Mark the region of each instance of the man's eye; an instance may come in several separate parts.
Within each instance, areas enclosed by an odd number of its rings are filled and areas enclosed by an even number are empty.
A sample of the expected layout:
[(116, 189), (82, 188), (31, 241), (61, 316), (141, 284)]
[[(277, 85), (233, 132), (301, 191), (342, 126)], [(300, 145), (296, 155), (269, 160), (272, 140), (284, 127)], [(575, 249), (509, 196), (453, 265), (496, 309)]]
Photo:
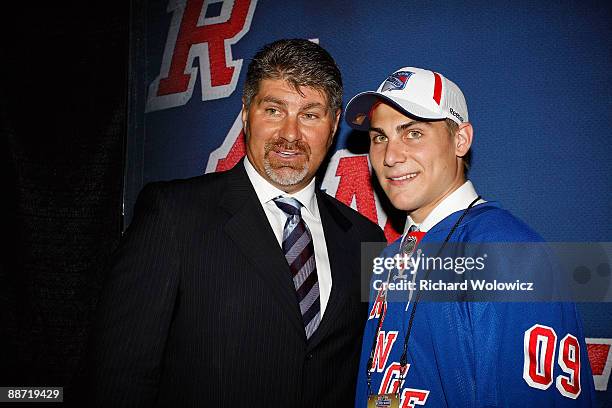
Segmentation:
[(280, 113), (278, 109), (274, 108), (266, 108), (265, 111), (267, 114), (272, 115), (278, 115), (276, 114)]
[(413, 130), (411, 130), (407, 132), (406, 137), (408, 139), (418, 139), (422, 137), (423, 136), (421, 132), (419, 131)]
[(318, 116), (317, 114), (309, 113), (305, 113), (304, 116), (306, 119), (313, 120), (318, 118)]
[(385, 135), (377, 134), (372, 136), (372, 142), (377, 144), (379, 143), (383, 143), (387, 142), (387, 138)]

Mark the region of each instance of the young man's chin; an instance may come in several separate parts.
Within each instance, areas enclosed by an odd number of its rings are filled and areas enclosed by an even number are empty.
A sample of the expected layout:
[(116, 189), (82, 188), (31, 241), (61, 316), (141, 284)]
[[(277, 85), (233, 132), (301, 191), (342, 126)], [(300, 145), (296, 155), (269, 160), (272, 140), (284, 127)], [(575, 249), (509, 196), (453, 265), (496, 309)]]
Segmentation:
[(389, 199), (391, 203), (394, 207), (395, 208), (402, 211), (411, 212), (415, 210), (415, 205), (413, 200), (407, 199), (406, 197), (402, 196), (408, 193), (403, 193), (397, 196), (391, 197)]

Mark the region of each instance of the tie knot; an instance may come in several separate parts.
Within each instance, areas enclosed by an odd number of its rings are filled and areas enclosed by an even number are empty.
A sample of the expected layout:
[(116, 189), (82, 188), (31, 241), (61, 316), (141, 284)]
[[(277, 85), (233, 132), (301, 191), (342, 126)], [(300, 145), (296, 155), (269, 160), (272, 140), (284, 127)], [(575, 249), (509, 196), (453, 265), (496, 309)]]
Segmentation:
[(293, 216), (297, 215), (300, 216), (301, 203), (297, 199), (290, 197), (278, 197), (273, 199), (274, 202), (277, 206), (280, 209), (289, 216)]
[(419, 230), (418, 226), (415, 224), (414, 224), (409, 227), (408, 232), (409, 233), (415, 232)]

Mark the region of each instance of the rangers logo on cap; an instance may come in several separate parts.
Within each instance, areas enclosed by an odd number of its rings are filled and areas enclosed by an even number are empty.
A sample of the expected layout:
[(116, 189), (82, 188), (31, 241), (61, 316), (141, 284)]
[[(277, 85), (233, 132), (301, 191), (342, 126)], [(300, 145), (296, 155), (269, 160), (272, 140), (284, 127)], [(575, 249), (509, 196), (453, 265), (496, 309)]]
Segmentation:
[(385, 81), (382, 87), (381, 92), (385, 92), (391, 90), (399, 90), (404, 89), (408, 80), (414, 73), (409, 71), (397, 71), (390, 75)]
[[(431, 70), (407, 66), (400, 68), (386, 78), (375, 91), (365, 91), (354, 96), (346, 106), (345, 117), (348, 124), (354, 129), (362, 131), (368, 131), (370, 127), (370, 119), (373, 108), (380, 102), (388, 104), (405, 115), (427, 121), (449, 119), (460, 125), (468, 120), (468, 111), (464, 95), (457, 85), (439, 73)], [(406, 85), (410, 80), (410, 86)]]

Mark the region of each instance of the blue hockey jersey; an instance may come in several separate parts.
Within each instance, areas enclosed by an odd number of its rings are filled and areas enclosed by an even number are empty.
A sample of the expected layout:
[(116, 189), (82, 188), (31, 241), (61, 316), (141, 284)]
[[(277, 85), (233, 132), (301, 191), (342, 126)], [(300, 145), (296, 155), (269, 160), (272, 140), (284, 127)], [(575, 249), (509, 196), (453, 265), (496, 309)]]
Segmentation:
[[(370, 352), (375, 349), (371, 377), (371, 393), (376, 394), (394, 393), (400, 386), (400, 407), (428, 406), (433, 407), (495, 407), (516, 406), (559, 407), (572, 406), (589, 407), (595, 405), (595, 392), (581, 322), (574, 303), (565, 302), (443, 302), (422, 301), (418, 303), (408, 343), (407, 363), (401, 385), (400, 361), (412, 306), (406, 307), (406, 302), (388, 302), (374, 348), (374, 339), (383, 309), (377, 300), (379, 292), (372, 290), (370, 297), (369, 316), (364, 333), (356, 395), (356, 408), (367, 407), (368, 396), (367, 375)], [(458, 225), (449, 242), (535, 242), (543, 240), (533, 230), (494, 202), (489, 202), (472, 207)], [(429, 242), (443, 242), (464, 211), (458, 211), (445, 218), (426, 233), (420, 245)], [(383, 251), (382, 257), (390, 257), (399, 251), (401, 238)]]

